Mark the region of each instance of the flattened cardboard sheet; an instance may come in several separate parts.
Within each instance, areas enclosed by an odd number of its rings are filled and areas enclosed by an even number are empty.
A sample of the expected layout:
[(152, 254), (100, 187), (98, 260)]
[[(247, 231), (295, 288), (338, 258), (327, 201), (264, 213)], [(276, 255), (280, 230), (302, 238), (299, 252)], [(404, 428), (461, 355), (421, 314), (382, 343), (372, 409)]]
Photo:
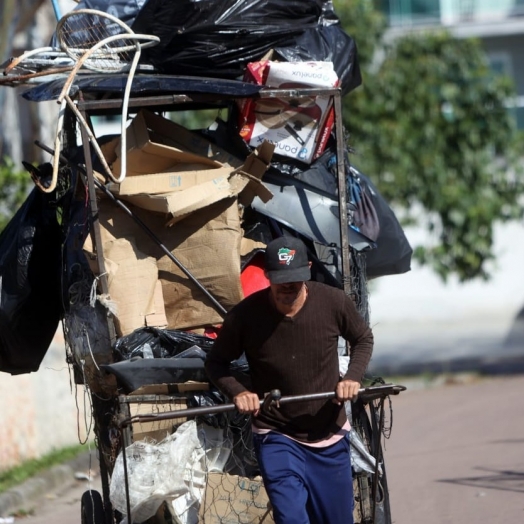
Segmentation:
[[(132, 205), (128, 206), (159, 240), (202, 285), (211, 292), (217, 300), (227, 311), (243, 298), (240, 280), (240, 244), (242, 235), (236, 199), (226, 199), (190, 215), (170, 228), (165, 228), (165, 215), (148, 212)], [(209, 299), (165, 253), (162, 249), (135, 221), (108, 199), (100, 198), (99, 209), (102, 243), (121, 238), (134, 238), (138, 251), (157, 260), (158, 276), (161, 282), (167, 320), (169, 329), (186, 329), (221, 323), (223, 318)]]
[(266, 492), (260, 478), (254, 479), (233, 475), (218, 473), (209, 473), (204, 498), (201, 504), (199, 522), (203, 524), (274, 524)]

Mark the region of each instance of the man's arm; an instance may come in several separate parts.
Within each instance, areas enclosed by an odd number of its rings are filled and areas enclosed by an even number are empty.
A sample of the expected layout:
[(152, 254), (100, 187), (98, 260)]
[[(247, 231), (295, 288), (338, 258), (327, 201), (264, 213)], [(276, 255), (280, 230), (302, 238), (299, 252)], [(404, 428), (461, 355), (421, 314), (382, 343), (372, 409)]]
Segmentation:
[[(355, 305), (349, 297), (345, 296), (345, 312), (343, 325), (345, 332), (341, 333), (350, 345), (350, 363), (340, 387), (346, 391), (350, 390), (354, 393), (357, 388), (356, 383), (359, 388), (372, 355), (374, 341), (373, 334), (370, 328), (357, 310)], [(347, 381), (354, 384), (342, 385)]]
[(249, 391), (231, 374), (230, 367), (231, 362), (239, 358), (243, 352), (240, 329), (235, 322), (235, 313), (232, 312), (226, 317), (212, 348), (206, 357), (205, 368), (209, 380), (223, 393), (234, 402), (238, 409), (242, 413), (252, 413), (257, 414), (259, 407), (259, 400), (257, 395)]
[(239, 334), (235, 330), (230, 318), (226, 317), (223, 325), (219, 332), (218, 336), (206, 357), (205, 366), (206, 373), (210, 381), (223, 393), (231, 399), (236, 395), (247, 390), (231, 373), (230, 368), (231, 362), (240, 357), (242, 353), (242, 349), (239, 343)]

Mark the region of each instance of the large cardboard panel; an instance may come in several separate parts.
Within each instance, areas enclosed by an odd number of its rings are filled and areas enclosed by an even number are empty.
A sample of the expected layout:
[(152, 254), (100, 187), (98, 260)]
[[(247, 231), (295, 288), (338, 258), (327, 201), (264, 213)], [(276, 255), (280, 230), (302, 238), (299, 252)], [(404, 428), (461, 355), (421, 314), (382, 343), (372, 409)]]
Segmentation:
[(182, 191), (165, 194), (155, 195), (143, 195), (123, 196), (124, 199), (144, 209), (161, 213), (169, 214), (173, 217), (183, 217), (194, 211), (205, 207), (226, 198), (233, 196), (227, 177), (220, 177), (210, 181), (196, 185)]
[(167, 327), (168, 323), (165, 311), (164, 304), (164, 300), (161, 281), (157, 280), (155, 286), (154, 293), (152, 299), (152, 305), (149, 309), (153, 311), (147, 314), (145, 318), (145, 325), (151, 327), (158, 327), (163, 328)]
[[(171, 228), (165, 228), (165, 215), (149, 212), (129, 204), (130, 208), (166, 249), (173, 253), (176, 258), (215, 298), (225, 309), (229, 309), (243, 298), (240, 280), (240, 257), (241, 227), (236, 199), (226, 199), (190, 215)], [(168, 325), (172, 329), (185, 329), (221, 323), (223, 318), (209, 299), (166, 254), (144, 229), (112, 202), (102, 197), (99, 203), (99, 213), (103, 245), (110, 240), (133, 237), (139, 250), (157, 261), (158, 275), (161, 282)]]
[[(184, 417), (170, 419), (150, 421), (148, 422), (136, 422), (132, 424), (133, 438), (134, 442), (148, 438), (160, 443), (167, 436), (173, 433), (173, 428), (181, 424), (188, 419)], [(163, 414), (168, 412), (181, 410), (187, 408), (187, 401), (181, 398), (179, 399), (172, 399), (167, 401), (135, 402), (129, 403), (130, 417), (137, 415)]]
[(123, 196), (128, 195), (148, 194), (152, 195), (177, 191), (182, 191), (195, 185), (202, 184), (217, 178), (229, 176), (233, 169), (229, 166), (217, 167), (213, 169), (191, 169), (195, 166), (191, 164), (182, 164), (171, 167), (167, 173), (163, 173), (136, 175), (127, 177), (119, 184), (111, 183), (107, 186), (114, 194)]
[(220, 473), (209, 473), (204, 498), (201, 504), (199, 519), (200, 524), (267, 524), (274, 523), (271, 513), (268, 498), (261, 480)]
[(146, 325), (146, 317), (156, 312), (152, 305), (155, 288), (158, 278), (158, 270), (156, 260), (152, 257), (146, 255), (138, 250), (132, 237), (109, 240), (104, 245), (104, 255), (106, 259), (106, 267), (109, 273), (108, 278), (109, 294), (112, 301), (116, 304), (115, 327), (119, 336), (127, 335), (136, 329)]

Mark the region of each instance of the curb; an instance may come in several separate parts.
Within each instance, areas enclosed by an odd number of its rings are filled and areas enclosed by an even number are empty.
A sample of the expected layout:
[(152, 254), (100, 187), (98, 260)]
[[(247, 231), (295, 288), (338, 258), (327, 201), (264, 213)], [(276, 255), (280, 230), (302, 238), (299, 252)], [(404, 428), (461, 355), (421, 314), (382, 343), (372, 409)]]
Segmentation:
[(82, 453), (70, 461), (63, 464), (57, 465), (39, 473), (20, 484), (0, 494), (0, 517), (6, 517), (18, 513), (24, 513), (29, 512), (34, 509), (37, 501), (47, 494), (58, 489), (63, 490), (76, 483), (75, 473), (80, 472), (88, 472), (90, 469), (98, 471), (98, 460), (96, 457), (96, 448), (92, 450)]

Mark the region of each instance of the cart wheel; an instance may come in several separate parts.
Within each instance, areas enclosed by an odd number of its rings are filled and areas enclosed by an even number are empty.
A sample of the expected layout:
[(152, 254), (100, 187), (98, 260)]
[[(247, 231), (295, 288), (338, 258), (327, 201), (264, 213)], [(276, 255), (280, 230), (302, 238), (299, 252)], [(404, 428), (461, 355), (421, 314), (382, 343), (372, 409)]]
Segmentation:
[(105, 524), (105, 519), (104, 508), (101, 494), (95, 490), (90, 490), (83, 493), (81, 500), (81, 524)]

